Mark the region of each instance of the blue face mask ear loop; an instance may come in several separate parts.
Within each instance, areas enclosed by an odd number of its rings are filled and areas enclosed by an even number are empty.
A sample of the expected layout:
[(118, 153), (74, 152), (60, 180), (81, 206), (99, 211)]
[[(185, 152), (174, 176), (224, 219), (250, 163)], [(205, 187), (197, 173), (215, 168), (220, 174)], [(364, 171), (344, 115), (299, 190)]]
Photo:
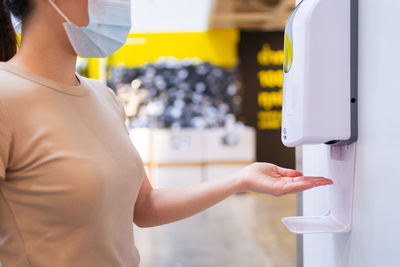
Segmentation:
[(65, 20), (66, 22), (71, 23), (73, 24), (66, 16), (58, 7), (52, 0), (48, 0), (48, 1), (56, 10)]

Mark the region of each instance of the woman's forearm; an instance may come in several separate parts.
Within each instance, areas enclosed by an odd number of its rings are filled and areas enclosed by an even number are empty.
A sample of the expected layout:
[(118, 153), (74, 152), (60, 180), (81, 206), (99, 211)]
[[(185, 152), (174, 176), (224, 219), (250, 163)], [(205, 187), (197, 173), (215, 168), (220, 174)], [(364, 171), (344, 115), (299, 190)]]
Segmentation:
[(147, 194), (147, 199), (142, 202), (143, 206), (138, 203), (134, 209), (141, 209), (135, 211), (135, 223), (141, 227), (150, 227), (165, 224), (189, 217), (198, 213), (214, 205), (235, 193), (241, 191), (241, 181), (229, 176), (220, 179), (201, 183), (184, 187), (172, 188), (153, 189)]

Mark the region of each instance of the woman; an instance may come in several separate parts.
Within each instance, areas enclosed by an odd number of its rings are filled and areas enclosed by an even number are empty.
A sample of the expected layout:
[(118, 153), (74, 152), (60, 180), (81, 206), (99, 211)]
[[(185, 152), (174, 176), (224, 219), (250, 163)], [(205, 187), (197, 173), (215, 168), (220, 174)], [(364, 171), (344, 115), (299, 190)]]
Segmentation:
[[(65, 267), (76, 266), (109, 266), (130, 267), (139, 265), (139, 256), (133, 241), (133, 222), (141, 227), (151, 227), (176, 221), (193, 215), (215, 204), (236, 192), (250, 191), (271, 194), (276, 196), (298, 192), (317, 186), (331, 184), (331, 180), (320, 177), (304, 177), (300, 172), (265, 163), (255, 163), (225, 178), (182, 188), (164, 189), (153, 189), (144, 171), (143, 164), (131, 142), (124, 124), (125, 115), (122, 104), (109, 88), (95, 80), (84, 78), (75, 73), (76, 56), (106, 56), (123, 44), (115, 45), (115, 40), (125, 39), (130, 27), (126, 25), (127, 9), (130, 15), (129, 1), (81, 0), (0, 0), (0, 44), (1, 48), (0, 69), (0, 263), (3, 267), (49, 266)], [(22, 21), (22, 37), (18, 53), (16, 37), (10, 18), (10, 13)], [(90, 29), (109, 36), (113, 34), (114, 41), (105, 38), (92, 42)], [(92, 22), (102, 23), (102, 18), (112, 25), (115, 20), (115, 31), (107, 31), (107, 27), (93, 26)], [(89, 24), (89, 30), (75, 26), (84, 26)]]

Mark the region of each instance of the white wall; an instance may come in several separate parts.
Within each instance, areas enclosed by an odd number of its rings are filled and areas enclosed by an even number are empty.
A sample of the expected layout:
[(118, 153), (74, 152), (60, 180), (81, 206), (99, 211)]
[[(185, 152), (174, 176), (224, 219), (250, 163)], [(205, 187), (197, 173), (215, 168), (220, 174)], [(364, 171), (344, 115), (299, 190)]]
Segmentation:
[[(359, 138), (357, 144), (357, 153), (353, 223), (353, 231), (348, 234), (342, 234), (308, 235), (304, 236), (304, 267), (395, 267), (400, 266), (400, 174), (398, 168), (400, 164), (400, 69), (398, 65), (400, 61), (400, 24), (399, 19), (400, 1), (394, 0), (360, 0), (359, 69)], [(306, 174), (315, 175), (326, 175), (325, 146), (308, 146), (303, 148), (303, 169)], [(320, 215), (328, 208), (327, 192), (328, 188), (321, 188), (304, 193), (304, 215)]]
[(132, 30), (134, 33), (151, 32), (199, 32), (206, 31), (208, 27), (211, 6), (213, 0), (132, 0)]

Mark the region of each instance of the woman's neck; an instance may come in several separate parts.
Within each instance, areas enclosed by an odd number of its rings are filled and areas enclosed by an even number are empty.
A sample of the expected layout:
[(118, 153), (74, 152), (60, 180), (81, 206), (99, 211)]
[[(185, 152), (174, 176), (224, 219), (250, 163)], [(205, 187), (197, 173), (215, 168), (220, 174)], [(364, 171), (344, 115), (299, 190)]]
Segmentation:
[(23, 68), (37, 75), (59, 82), (70, 85), (78, 85), (79, 83), (75, 75), (76, 63), (76, 55), (70, 44), (64, 29), (61, 30), (47, 21), (40, 21), (40, 17), (35, 23), (29, 23), (27, 28), (23, 27), (21, 43), (20, 47), (16, 55), (11, 59), (8, 62)]

